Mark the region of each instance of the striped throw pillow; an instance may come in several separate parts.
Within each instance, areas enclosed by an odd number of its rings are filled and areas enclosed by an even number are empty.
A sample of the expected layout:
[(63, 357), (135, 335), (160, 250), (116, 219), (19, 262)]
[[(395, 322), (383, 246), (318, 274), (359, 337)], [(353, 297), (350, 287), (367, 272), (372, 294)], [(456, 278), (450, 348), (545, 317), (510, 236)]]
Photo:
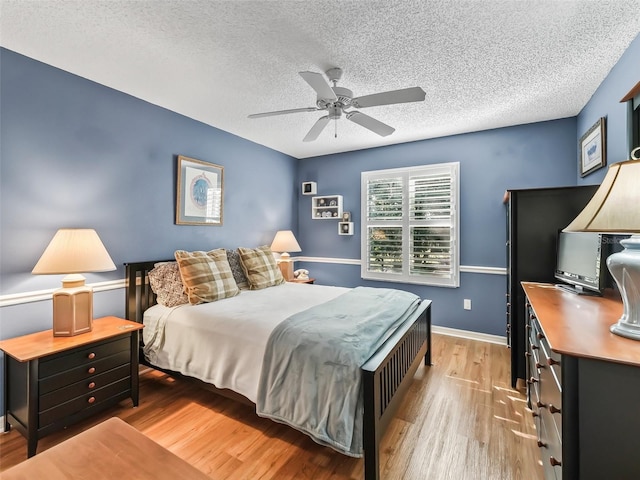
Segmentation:
[(254, 290), (263, 289), (272, 286), (283, 284), (285, 280), (281, 273), (271, 250), (269, 246), (262, 246), (255, 249), (238, 247), (238, 252), (240, 256), (241, 263), (249, 284), (249, 289)]
[(190, 252), (179, 250), (175, 252), (175, 257), (179, 267), (180, 273), (190, 304), (194, 305), (219, 300), (237, 295), (240, 291), (234, 279), (227, 257), (225, 249), (218, 249), (207, 252), (199, 251)]

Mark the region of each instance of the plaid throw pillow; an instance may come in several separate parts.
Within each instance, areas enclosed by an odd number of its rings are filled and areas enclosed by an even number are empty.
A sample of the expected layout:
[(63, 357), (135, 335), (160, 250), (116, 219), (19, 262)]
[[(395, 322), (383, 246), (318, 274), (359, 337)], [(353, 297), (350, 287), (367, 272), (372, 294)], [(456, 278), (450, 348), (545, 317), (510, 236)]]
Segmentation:
[(234, 296), (240, 293), (232, 274), (224, 248), (207, 252), (200, 251), (190, 252), (179, 250), (175, 252), (175, 257), (178, 263), (181, 276), (189, 301), (192, 305), (214, 301)]
[(256, 290), (266, 288), (272, 286), (283, 284), (285, 280), (278, 267), (269, 246), (262, 246), (255, 249), (244, 248), (240, 247), (238, 251), (243, 269), (249, 284), (250, 290)]
[(153, 292), (156, 294), (158, 303), (165, 306), (170, 307), (189, 303), (188, 296), (184, 293), (184, 289), (177, 262), (160, 262), (155, 264), (153, 269), (148, 274), (149, 282)]

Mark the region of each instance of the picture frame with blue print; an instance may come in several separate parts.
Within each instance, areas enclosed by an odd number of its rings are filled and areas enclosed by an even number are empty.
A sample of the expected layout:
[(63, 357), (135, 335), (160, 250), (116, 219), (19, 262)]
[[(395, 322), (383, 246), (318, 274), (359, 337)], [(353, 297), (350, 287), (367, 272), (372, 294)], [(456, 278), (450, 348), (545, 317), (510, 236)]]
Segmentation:
[(581, 138), (579, 144), (579, 169), (581, 178), (605, 166), (606, 164), (606, 142), (605, 117), (601, 117)]
[(222, 166), (200, 160), (179, 155), (177, 165), (177, 178), (176, 225), (198, 225), (221, 226), (223, 222), (223, 184), (224, 170)]

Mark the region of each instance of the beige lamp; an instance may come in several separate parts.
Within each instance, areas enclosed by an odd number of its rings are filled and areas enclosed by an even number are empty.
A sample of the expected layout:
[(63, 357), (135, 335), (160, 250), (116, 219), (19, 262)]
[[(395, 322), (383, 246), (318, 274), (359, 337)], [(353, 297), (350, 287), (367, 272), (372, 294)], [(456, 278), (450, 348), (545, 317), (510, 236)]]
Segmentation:
[(293, 279), (293, 263), (288, 252), (300, 252), (301, 248), (291, 230), (287, 230), (285, 231), (278, 231), (270, 247), (273, 252), (281, 253), (281, 254), (278, 264), (281, 271), (286, 281), (289, 281)]
[(610, 329), (613, 333), (640, 341), (640, 234), (640, 172), (640, 160), (635, 154), (640, 155), (640, 148), (631, 153), (633, 160), (612, 164), (599, 188), (580, 214), (566, 227), (565, 231), (599, 232), (604, 233), (632, 233), (631, 237), (620, 242), (625, 247), (624, 251), (610, 255), (607, 260), (607, 265), (620, 291), (623, 302), (623, 316)]
[(93, 307), (93, 289), (85, 284), (85, 279), (80, 273), (111, 271), (117, 269), (94, 229), (59, 229), (32, 270), (32, 274), (67, 274), (62, 280), (63, 287), (53, 292), (53, 336), (71, 336), (92, 331)]

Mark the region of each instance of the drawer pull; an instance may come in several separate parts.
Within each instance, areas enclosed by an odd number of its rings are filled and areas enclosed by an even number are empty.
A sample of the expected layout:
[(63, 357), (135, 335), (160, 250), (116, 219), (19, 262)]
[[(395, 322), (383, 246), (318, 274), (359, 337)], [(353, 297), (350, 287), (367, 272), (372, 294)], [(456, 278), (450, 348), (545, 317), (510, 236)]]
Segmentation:
[(561, 409), (560, 409), (556, 407), (552, 404), (550, 404), (549, 407), (549, 411), (552, 413), (561, 413)]
[(545, 338), (543, 334), (541, 333), (537, 333), (537, 339), (540, 340), (544, 339)]
[(546, 408), (547, 406), (543, 402), (539, 401), (536, 404), (538, 408)]
[(96, 369), (95, 367), (92, 367), (88, 369), (88, 373), (91, 374), (95, 373)]
[(92, 382), (88, 384), (88, 388), (91, 389), (95, 388), (96, 385), (95, 382)]
[(556, 459), (552, 456), (549, 459), (549, 463), (553, 466), (560, 466), (562, 465), (561, 461), (560, 461)]
[(532, 384), (537, 383), (539, 380), (536, 378), (532, 376), (527, 382), (527, 383)]
[(95, 401), (96, 400), (95, 397), (91, 396), (93, 397), (89, 397), (89, 399), (87, 400), (89, 404), (93, 404)]
[(96, 356), (97, 355), (93, 352), (92, 352), (88, 354), (87, 358), (90, 359), (94, 359)]
[(542, 369), (546, 368), (546, 366), (538, 362), (535, 365), (536, 368), (538, 369)]
[(546, 448), (547, 446), (548, 445), (540, 440), (538, 440), (537, 443), (538, 447), (541, 448)]
[(531, 357), (532, 355), (532, 353), (527, 351), (527, 352), (524, 353), (525, 357)]
[(532, 414), (533, 417), (535, 418), (539, 416), (539, 414), (535, 411), (533, 411)]
[(531, 347), (532, 350), (538, 350), (539, 348), (539, 346), (532, 344)]
[(560, 362), (552, 358), (549, 358), (548, 361), (548, 365), (552, 366), (553, 365), (559, 365), (560, 363)]

